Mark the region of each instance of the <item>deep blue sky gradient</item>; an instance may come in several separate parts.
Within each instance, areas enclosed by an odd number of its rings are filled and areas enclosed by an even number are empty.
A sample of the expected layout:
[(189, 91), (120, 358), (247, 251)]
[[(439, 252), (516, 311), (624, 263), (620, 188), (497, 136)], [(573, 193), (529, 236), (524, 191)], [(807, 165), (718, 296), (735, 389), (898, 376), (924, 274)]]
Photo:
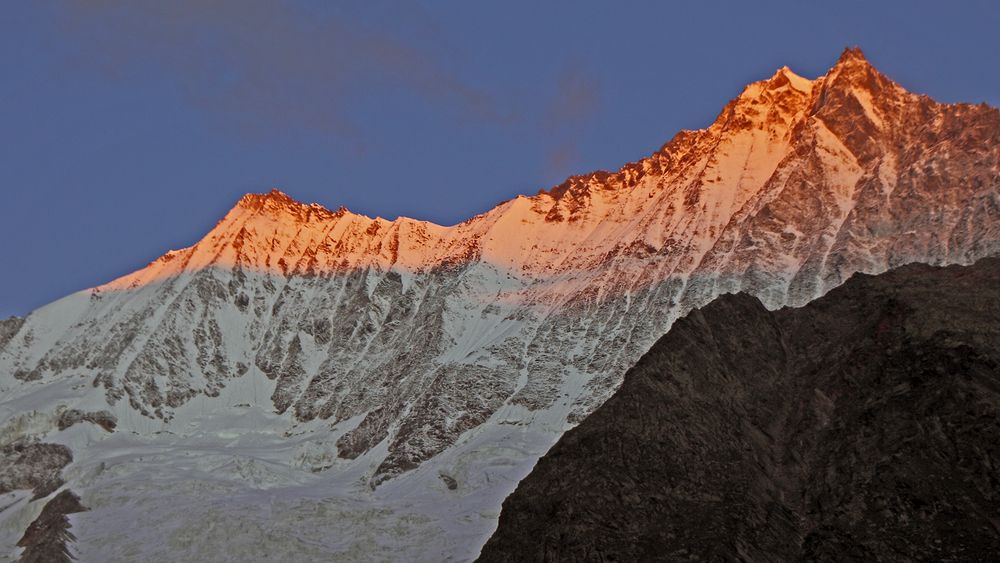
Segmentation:
[(860, 1), (716, 2), (364, 2), (351, 5), (324, 1), (283, 3), (255, 0), (128, 2), (8, 2), (0, 13), (0, 315), (26, 313), (57, 298), (137, 269), (167, 250), (194, 244), (243, 194), (278, 187), (300, 200), (391, 218), (402, 215), (453, 225), (510, 197), (559, 184), (567, 175), (617, 167), (653, 152), (680, 129), (705, 127), (745, 83), (765, 78), (783, 64), (810, 78), (825, 72), (846, 45), (859, 45), (877, 67), (906, 87), (944, 101), (1000, 102), (1000, 2), (864, 2)]

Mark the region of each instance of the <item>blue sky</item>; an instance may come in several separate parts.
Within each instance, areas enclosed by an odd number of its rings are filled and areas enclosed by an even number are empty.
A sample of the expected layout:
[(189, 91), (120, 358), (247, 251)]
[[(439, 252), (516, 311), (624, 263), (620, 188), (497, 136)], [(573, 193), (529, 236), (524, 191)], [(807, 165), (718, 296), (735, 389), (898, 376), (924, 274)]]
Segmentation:
[(766, 77), (783, 64), (810, 78), (825, 72), (846, 45), (859, 45), (876, 66), (909, 89), (946, 101), (1000, 102), (1000, 2), (947, 2), (492, 2), (272, 2), (260, 0), (84, 2), (10, 2), (0, 15), (0, 291), (0, 317), (27, 312), (57, 298), (139, 268), (165, 251), (195, 243), (243, 194), (278, 187), (300, 200), (391, 218), (405, 215), (447, 224), (457, 223), (510, 197), (559, 184), (567, 175), (615, 167), (653, 152), (681, 128), (703, 128), (746, 83)]

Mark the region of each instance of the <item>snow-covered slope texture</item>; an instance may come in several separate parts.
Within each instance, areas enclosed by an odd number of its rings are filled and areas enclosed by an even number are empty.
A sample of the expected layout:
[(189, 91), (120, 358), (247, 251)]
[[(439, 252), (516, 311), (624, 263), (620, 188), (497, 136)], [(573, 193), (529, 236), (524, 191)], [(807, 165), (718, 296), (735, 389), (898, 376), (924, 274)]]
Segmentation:
[[(113, 557), (116, 541), (102, 536), (102, 522), (163, 529), (172, 512), (195, 522), (225, 514), (241, 523), (224, 532), (234, 538), (258, 538), (254, 522), (269, 520), (246, 509), (265, 502), (273, 519), (336, 499), (338, 539), (323, 531), (326, 518), (312, 520), (316, 533), (295, 543), (302, 558), (317, 553), (466, 559), (474, 556), (493, 528), (501, 500), (563, 430), (585, 416), (615, 391), (624, 372), (680, 316), (725, 292), (747, 291), (771, 307), (805, 304), (857, 272), (876, 273), (907, 262), (967, 263), (1000, 250), (1000, 111), (984, 105), (942, 104), (903, 89), (873, 68), (858, 49), (847, 49), (829, 73), (810, 81), (782, 68), (769, 79), (749, 85), (707, 129), (681, 132), (654, 154), (619, 170), (574, 177), (554, 189), (516, 198), (451, 228), (406, 218), (391, 221), (299, 203), (279, 192), (246, 196), (195, 246), (166, 254), (143, 269), (93, 290), (79, 292), (0, 327), (0, 414), (7, 436), (48, 433), (46, 441), (70, 444), (76, 459), (63, 473), (90, 511), (71, 516), (83, 559)], [(120, 424), (114, 435), (81, 424), (54, 436), (47, 422), (60, 408), (114, 412)], [(127, 475), (162, 476), (193, 504), (181, 512), (161, 498), (166, 485), (145, 485)], [(166, 553), (207, 550), (214, 540), (208, 532), (174, 542)], [(392, 527), (391, 541), (351, 544), (346, 537)], [(248, 470), (281, 495), (244, 480)], [(155, 559), (160, 552), (135, 552)]]

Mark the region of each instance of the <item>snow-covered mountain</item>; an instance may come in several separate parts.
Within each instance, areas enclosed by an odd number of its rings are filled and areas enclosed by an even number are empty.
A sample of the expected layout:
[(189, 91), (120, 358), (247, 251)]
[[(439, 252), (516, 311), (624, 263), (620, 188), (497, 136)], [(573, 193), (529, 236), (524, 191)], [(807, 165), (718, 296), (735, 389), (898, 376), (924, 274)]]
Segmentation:
[[(461, 559), (473, 558), (494, 528), (501, 501), (564, 430), (584, 417), (616, 390), (626, 369), (682, 315), (724, 293), (743, 290), (757, 296), (770, 308), (805, 304), (858, 272), (877, 273), (908, 262), (967, 263), (1000, 251), (1000, 112), (986, 105), (942, 104), (905, 90), (875, 70), (858, 49), (848, 49), (826, 75), (810, 81), (782, 67), (769, 79), (749, 85), (707, 129), (681, 132), (654, 154), (619, 170), (574, 177), (552, 190), (518, 197), (451, 228), (405, 218), (390, 221), (298, 203), (281, 192), (245, 196), (196, 246), (171, 252), (132, 274), (0, 324), (0, 433), (4, 444), (27, 437), (69, 446), (75, 458), (62, 475), (90, 511), (70, 516), (81, 560), (222, 557)], [(0, 515), (0, 543), (11, 546), (42, 507), (21, 497)], [(118, 419), (114, 433), (86, 421), (104, 411)], [(68, 412), (83, 421), (59, 430)]]

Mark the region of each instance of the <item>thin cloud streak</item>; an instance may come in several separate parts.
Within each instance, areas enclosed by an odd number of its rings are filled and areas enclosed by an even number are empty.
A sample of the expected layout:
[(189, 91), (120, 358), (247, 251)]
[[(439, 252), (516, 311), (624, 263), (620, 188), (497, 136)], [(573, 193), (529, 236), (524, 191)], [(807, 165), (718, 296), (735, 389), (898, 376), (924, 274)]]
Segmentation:
[(179, 0), (174, 2), (91, 0), (67, 5), (60, 22), (62, 29), (88, 47), (85, 52), (96, 53), (96, 58), (76, 61), (82, 66), (96, 67), (112, 79), (128, 79), (165, 70), (181, 93), (193, 104), (230, 118), (226, 121), (250, 133), (264, 133), (288, 127), (311, 129), (338, 134), (363, 151), (364, 127), (352, 115), (352, 108), (378, 86), (385, 92), (404, 91), (433, 103), (455, 108), (456, 117), (502, 123), (510, 119), (511, 112), (490, 93), (471, 86), (419, 46), (371, 29), (341, 15), (312, 13), (288, 5), (258, 0)]
[(600, 98), (601, 86), (596, 76), (577, 63), (565, 65), (556, 82), (556, 91), (550, 103), (544, 119), (545, 131), (556, 140), (548, 149), (545, 161), (545, 173), (547, 177), (564, 177), (576, 165), (579, 157), (580, 136), (598, 113), (600, 109)]

